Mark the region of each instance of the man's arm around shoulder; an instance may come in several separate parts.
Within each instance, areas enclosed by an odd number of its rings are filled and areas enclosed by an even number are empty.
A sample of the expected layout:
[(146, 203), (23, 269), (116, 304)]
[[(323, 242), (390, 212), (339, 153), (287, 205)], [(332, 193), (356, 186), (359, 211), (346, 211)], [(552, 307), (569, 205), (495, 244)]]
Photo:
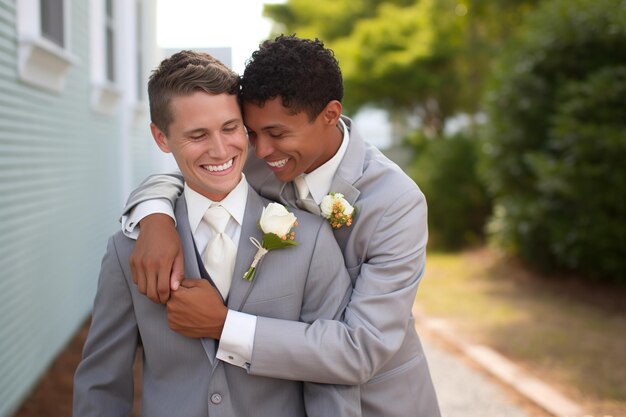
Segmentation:
[(123, 211), (123, 215), (128, 215), (131, 210), (141, 203), (153, 199), (168, 199), (173, 207), (175, 201), (182, 192), (184, 185), (182, 174), (178, 172), (167, 174), (157, 174), (149, 176), (135, 189), (132, 191), (127, 200), (126, 205)]
[[(425, 198), (416, 186), (399, 194), (394, 202), (381, 202), (380, 213), (371, 228), (363, 228), (359, 237), (361, 243), (366, 242), (362, 262), (355, 280), (355, 287), (345, 311), (344, 321), (318, 319), (311, 324), (261, 317), (257, 321), (250, 373), (257, 375), (331, 383), (360, 384), (369, 381), (401, 347), (411, 322), (411, 310), (424, 268), (427, 234)], [(318, 263), (324, 262), (323, 257)]]

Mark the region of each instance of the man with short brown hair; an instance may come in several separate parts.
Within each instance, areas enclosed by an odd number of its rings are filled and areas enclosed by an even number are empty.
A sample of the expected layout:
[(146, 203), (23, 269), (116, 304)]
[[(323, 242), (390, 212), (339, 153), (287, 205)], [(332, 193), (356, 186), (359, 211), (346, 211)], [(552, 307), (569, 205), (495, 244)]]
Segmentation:
[(248, 143), (237, 97), (239, 83), (237, 75), (208, 55), (185, 51), (166, 59), (150, 78), (149, 89), (152, 122), (150, 127), (157, 146), (164, 152), (172, 153), (183, 175), (183, 193), (173, 204), (185, 263), (185, 279), (166, 305), (151, 303), (132, 281), (129, 259), (136, 243), (119, 232), (110, 239), (102, 264), (90, 330), (74, 380), (74, 416), (128, 416), (133, 404), (133, 381), (132, 368), (137, 347), (141, 344), (144, 352), (143, 373), (142, 415), (151, 417), (260, 416), (297, 417), (360, 416), (359, 387), (307, 383), (249, 375), (245, 370), (217, 359), (215, 342), (186, 327), (192, 338), (175, 331), (180, 317), (202, 324), (214, 297), (234, 311), (302, 322), (338, 318), (349, 295), (350, 284), (339, 249), (327, 225), (319, 218), (297, 210), (290, 214), (283, 208), (277, 208), (290, 221), (282, 233), (285, 238), (297, 218), (297, 226), (292, 230), (299, 244), (268, 252), (257, 266), (253, 281), (242, 278), (256, 257), (257, 249), (251, 241), (262, 242), (266, 236), (257, 227), (257, 222), (270, 202), (260, 197), (248, 184), (242, 170), (247, 155)]

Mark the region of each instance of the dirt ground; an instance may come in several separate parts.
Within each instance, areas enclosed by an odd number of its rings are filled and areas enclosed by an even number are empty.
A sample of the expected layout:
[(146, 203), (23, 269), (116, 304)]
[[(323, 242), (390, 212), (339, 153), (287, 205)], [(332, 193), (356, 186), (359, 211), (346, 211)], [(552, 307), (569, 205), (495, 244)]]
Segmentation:
[[(81, 357), (83, 347), (89, 327), (89, 320), (81, 328), (66, 348), (56, 359), (31, 393), (25, 400), (22, 406), (13, 417), (72, 417), (72, 390), (74, 373)], [(135, 405), (132, 417), (140, 416), (140, 404), (141, 364), (141, 352), (139, 352), (134, 369), (136, 382)]]

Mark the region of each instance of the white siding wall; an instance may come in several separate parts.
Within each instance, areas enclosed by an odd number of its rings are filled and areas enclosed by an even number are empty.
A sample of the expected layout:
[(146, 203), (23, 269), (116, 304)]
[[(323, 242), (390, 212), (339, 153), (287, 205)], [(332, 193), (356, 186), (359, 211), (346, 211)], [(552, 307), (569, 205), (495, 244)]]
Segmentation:
[[(158, 171), (161, 160), (147, 156), (154, 154), (146, 120), (138, 119), (130, 109), (132, 100), (123, 100), (113, 116), (98, 115), (90, 107), (91, 85), (90, 74), (89, 1), (71, 0), (71, 52), (78, 60), (69, 71), (64, 89), (59, 93), (48, 92), (18, 81), (15, 14), (16, 0), (0, 0), (0, 417), (7, 416), (15, 410), (54, 358), (89, 314), (95, 291), (100, 262), (109, 235), (119, 227), (117, 221), (124, 193), (149, 172)], [(153, 65), (154, 51), (148, 51), (147, 72)], [(150, 43), (155, 44), (154, 24), (150, 23)], [(148, 17), (153, 18), (153, 6), (148, 6)]]

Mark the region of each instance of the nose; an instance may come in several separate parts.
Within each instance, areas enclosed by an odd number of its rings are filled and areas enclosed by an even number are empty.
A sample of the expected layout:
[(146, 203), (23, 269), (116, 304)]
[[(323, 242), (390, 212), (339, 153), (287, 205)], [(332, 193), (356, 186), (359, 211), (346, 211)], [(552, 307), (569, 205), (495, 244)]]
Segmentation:
[(254, 139), (255, 153), (258, 158), (263, 159), (271, 155), (275, 151), (271, 143), (271, 140), (264, 135), (257, 135)]
[(227, 148), (225, 139), (219, 135), (217, 135), (211, 139), (211, 145), (207, 151), (210, 157), (216, 159), (222, 159), (226, 158), (227, 154), (226, 148)]

